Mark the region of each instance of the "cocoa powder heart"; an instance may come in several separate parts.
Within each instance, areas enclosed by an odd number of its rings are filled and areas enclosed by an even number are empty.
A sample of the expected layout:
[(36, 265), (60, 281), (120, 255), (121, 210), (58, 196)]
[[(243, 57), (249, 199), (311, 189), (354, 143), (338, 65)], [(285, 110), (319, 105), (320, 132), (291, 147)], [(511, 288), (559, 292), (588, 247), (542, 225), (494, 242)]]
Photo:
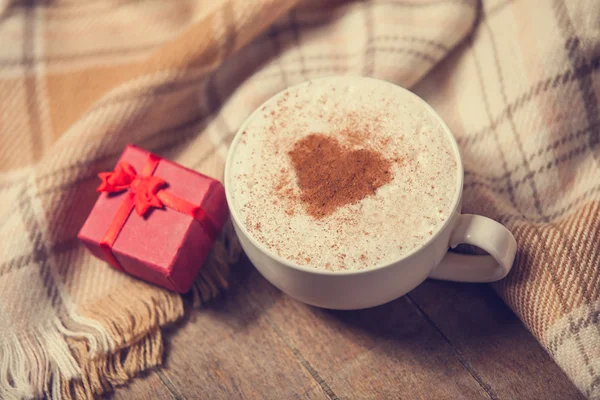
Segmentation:
[(369, 149), (362, 149), (354, 150), (341, 144), (333, 137), (318, 133), (309, 135), (296, 142), (293, 149), (288, 153), (290, 157), (295, 170), (301, 194), (300, 198), (306, 205), (308, 214), (316, 218), (321, 218), (330, 214), (340, 207), (357, 202), (366, 197), (375, 193), (378, 188), (392, 180), (391, 162), (383, 157), (380, 153)]

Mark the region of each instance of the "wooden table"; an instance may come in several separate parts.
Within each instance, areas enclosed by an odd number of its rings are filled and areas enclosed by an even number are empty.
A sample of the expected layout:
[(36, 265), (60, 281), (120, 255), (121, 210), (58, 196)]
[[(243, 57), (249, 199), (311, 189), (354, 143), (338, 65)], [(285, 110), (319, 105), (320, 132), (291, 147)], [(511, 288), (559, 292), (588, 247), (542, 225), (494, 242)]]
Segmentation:
[(245, 259), (236, 268), (236, 284), (223, 296), (201, 309), (192, 311), (175, 328), (167, 329), (165, 366), (150, 371), (112, 394), (113, 399), (361, 399), (577, 399), (583, 397), (515, 316), (487, 285), (428, 281), (404, 297), (383, 306), (361, 311), (330, 311), (304, 305), (283, 294), (263, 279)]

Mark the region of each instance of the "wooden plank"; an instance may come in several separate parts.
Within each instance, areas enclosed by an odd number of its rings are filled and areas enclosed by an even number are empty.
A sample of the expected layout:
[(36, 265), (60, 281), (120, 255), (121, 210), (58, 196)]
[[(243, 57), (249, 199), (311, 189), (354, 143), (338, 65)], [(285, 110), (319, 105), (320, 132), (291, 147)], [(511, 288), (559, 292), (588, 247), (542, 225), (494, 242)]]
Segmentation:
[(105, 396), (105, 398), (116, 400), (147, 399), (160, 400), (178, 400), (161, 380), (155, 369), (153, 369), (140, 375), (127, 385), (117, 388), (115, 392)]
[(305, 393), (309, 398), (322, 399), (327, 397), (322, 393), (313, 390), (318, 384), (309, 373), (293, 355), (286, 343), (273, 331), (262, 310), (249, 301), (247, 286), (243, 284), (236, 289), (231, 290), (226, 297), (200, 310), (190, 313), (188, 318), (180, 324), (175, 331), (166, 334), (166, 356), (163, 374), (183, 398), (224, 399), (306, 398)]
[(184, 321), (166, 332), (166, 360), (159, 374), (151, 374), (151, 382), (136, 380), (122, 398), (146, 398), (158, 381), (171, 392), (169, 398), (254, 399), (277, 398), (351, 399), (374, 398), (414, 399), (446, 398), (479, 399), (514, 398), (524, 399), (549, 398), (582, 398), (576, 389), (520, 322), (487, 285), (464, 285), (429, 281), (402, 299), (368, 310), (339, 312), (319, 309), (299, 303), (280, 292), (263, 279), (246, 260), (237, 269), (239, 283), (223, 298), (200, 310), (190, 312)]
[(252, 288), (252, 301), (259, 303), (275, 329), (312, 367), (330, 391), (329, 398), (367, 399), (376, 398), (410, 399), (451, 398), (486, 398), (486, 393), (459, 361), (451, 347), (407, 299), (403, 298), (376, 308), (357, 311), (330, 311), (307, 306), (286, 296), (267, 284), (256, 273), (248, 283)]
[(427, 281), (408, 295), (445, 337), (476, 377), (487, 385), (493, 398), (541, 399), (546, 398), (569, 399), (580, 399), (584, 398), (563, 372), (512, 312), (493, 291), (489, 285), (462, 284), (436, 281)]

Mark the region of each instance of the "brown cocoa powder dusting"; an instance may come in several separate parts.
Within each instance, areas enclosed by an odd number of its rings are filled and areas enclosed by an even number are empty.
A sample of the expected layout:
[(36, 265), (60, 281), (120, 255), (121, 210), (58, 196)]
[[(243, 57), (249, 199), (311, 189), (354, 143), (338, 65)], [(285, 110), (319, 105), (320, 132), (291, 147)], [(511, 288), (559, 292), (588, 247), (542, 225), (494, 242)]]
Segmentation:
[(340, 207), (357, 202), (370, 195), (374, 194), (378, 188), (392, 181), (391, 162), (375, 151), (367, 149), (353, 150), (340, 144), (335, 138), (322, 134), (311, 134), (297, 141), (289, 155), (295, 170), (301, 192), (300, 199), (306, 205), (308, 214), (316, 218), (321, 218), (330, 214)]

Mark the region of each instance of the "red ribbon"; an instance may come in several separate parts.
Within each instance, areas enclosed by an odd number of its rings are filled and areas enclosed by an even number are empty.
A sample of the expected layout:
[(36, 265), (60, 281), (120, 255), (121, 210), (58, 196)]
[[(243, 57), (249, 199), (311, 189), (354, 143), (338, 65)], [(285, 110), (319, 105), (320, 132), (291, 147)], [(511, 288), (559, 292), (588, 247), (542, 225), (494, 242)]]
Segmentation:
[(150, 209), (167, 207), (180, 213), (188, 215), (198, 221), (212, 241), (216, 238), (218, 231), (214, 222), (209, 214), (199, 206), (193, 204), (162, 189), (166, 182), (153, 174), (162, 158), (150, 153), (147, 161), (139, 175), (136, 172), (135, 168), (126, 162), (122, 161), (117, 164), (113, 172), (105, 172), (98, 174), (102, 181), (96, 191), (114, 193), (127, 190), (122, 204), (110, 225), (100, 245), (109, 263), (118, 269), (124, 270), (111, 250), (134, 207), (138, 215), (143, 215)]

